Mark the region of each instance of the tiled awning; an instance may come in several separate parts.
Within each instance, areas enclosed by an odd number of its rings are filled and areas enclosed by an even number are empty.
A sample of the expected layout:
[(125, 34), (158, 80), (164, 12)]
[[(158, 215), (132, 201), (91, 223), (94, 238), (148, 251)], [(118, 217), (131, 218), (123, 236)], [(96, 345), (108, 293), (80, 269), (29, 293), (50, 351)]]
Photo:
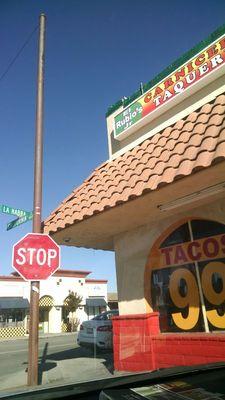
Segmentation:
[(112, 161), (107, 162), (96, 168), (90, 177), (84, 181), (82, 185), (75, 189), (46, 220), (44, 224), (44, 232), (52, 234), (96, 215), (138, 198), (143, 195), (184, 177), (189, 176), (195, 172), (208, 167), (225, 159), (225, 95), (222, 94), (185, 118), (173, 125), (156, 134), (123, 155)]

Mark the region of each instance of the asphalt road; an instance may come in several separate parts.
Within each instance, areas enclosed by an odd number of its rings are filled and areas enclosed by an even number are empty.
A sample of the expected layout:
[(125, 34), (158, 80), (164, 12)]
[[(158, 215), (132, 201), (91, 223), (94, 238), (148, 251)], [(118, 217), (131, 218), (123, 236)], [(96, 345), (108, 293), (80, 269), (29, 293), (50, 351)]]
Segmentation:
[[(92, 380), (112, 377), (119, 374), (113, 371), (113, 357), (111, 352), (96, 352), (92, 349), (81, 348), (76, 343), (76, 334), (67, 334), (69, 335), (47, 337), (39, 339), (39, 384), (45, 385), (54, 384), (62, 384)], [(8, 340), (0, 341), (0, 392), (12, 388), (25, 386), (27, 381), (28, 339), (18, 339), (16, 340)]]

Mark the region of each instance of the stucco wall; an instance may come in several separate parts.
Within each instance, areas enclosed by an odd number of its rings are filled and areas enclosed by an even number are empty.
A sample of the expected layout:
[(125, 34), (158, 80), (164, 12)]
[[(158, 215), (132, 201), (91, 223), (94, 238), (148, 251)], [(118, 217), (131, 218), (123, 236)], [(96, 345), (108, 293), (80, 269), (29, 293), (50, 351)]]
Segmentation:
[(49, 312), (49, 332), (60, 333), (61, 331), (61, 311), (62, 313), (61, 308), (57, 309), (54, 307), (52, 307)]
[(99, 297), (97, 296), (105, 297), (106, 300), (107, 298), (107, 284), (101, 283), (89, 283), (87, 284), (86, 285), (86, 292), (87, 292), (86, 296), (89, 297)]
[(85, 279), (79, 278), (62, 277), (58, 278), (59, 277), (51, 277), (53, 278), (41, 282), (40, 287), (40, 297), (47, 295), (52, 296), (55, 305), (63, 305), (65, 298), (69, 295), (69, 291), (75, 292), (82, 297), (82, 304), (85, 304), (87, 295), (87, 290), (85, 284)]
[(147, 224), (130, 232), (126, 232), (114, 238), (116, 260), (117, 280), (119, 307), (120, 315), (146, 313), (146, 304), (144, 298), (144, 275), (145, 267), (150, 250), (156, 239), (172, 224), (180, 219), (188, 217), (197, 217), (211, 219), (220, 222), (225, 223), (225, 199), (221, 199), (213, 203), (190, 210), (184, 213), (174, 214), (169, 218), (160, 221), (153, 224)]

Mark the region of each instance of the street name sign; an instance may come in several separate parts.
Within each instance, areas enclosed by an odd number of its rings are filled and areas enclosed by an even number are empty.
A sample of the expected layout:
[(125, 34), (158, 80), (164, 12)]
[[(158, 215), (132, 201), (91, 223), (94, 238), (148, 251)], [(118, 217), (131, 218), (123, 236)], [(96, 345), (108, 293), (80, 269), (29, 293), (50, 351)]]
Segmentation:
[(33, 213), (31, 212), (23, 216), (12, 221), (7, 224), (7, 230), (9, 230), (18, 226), (28, 221), (33, 219)]
[(33, 219), (33, 213), (20, 209), (6, 205), (2, 204), (1, 206), (0, 204), (0, 212), (5, 214), (17, 216), (17, 218), (9, 223), (7, 225), (7, 230), (9, 230), (18, 226), (28, 221)]
[(50, 236), (43, 234), (30, 233), (25, 236), (13, 246), (12, 261), (12, 265), (15, 270), (22, 276), (24, 280), (31, 281), (38, 281), (45, 280), (51, 276), (60, 266), (60, 248), (54, 240)]
[(22, 217), (30, 214), (30, 212), (27, 212), (27, 211), (12, 207), (5, 205), (1, 205), (0, 207), (0, 211), (3, 213), (16, 216), (18, 217)]

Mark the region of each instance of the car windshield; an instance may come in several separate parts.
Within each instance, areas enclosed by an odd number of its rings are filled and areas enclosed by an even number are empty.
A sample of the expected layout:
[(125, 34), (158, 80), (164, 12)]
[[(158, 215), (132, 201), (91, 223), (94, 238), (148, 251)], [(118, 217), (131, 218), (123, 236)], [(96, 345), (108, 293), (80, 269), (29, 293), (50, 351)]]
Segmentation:
[[(63, 0), (1, 0), (0, 5), (0, 34), (1, 42), (0, 81), (1, 140), (0, 269), (0, 398), (17, 395), (21, 398), (37, 395), (41, 399), (90, 392), (98, 398), (104, 388), (123, 384), (132, 385), (144, 374), (147, 379), (160, 379), (173, 371), (175, 380), (185, 371), (198, 370), (225, 364), (225, 1), (199, 1)], [(223, 389), (215, 384), (215, 392), (209, 387), (195, 387), (196, 391), (182, 396), (191, 400), (225, 400)], [(124, 394), (123, 399), (138, 399), (142, 392)], [(154, 389), (154, 397), (167, 397), (161, 387)], [(179, 380), (171, 399), (177, 389), (190, 387)], [(114, 398), (110, 391), (106, 396)]]

